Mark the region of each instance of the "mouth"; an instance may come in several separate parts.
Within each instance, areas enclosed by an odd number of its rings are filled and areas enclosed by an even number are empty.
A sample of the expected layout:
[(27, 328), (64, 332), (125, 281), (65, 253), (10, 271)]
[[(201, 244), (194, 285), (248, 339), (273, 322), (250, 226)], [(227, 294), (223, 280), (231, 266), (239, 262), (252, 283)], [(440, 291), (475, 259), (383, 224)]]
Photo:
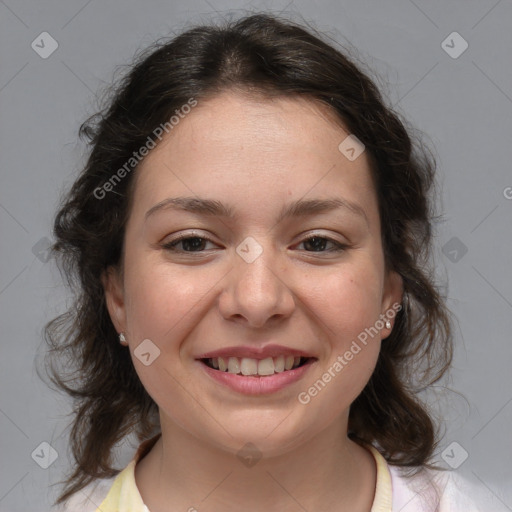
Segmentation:
[(287, 355), (279, 355), (274, 357), (267, 357), (263, 359), (259, 359), (246, 357), (212, 357), (199, 359), (199, 361), (212, 370), (222, 373), (226, 373), (253, 378), (270, 377), (274, 375), (292, 371), (314, 362), (316, 358), (310, 357)]
[(208, 377), (221, 386), (241, 394), (252, 396), (268, 395), (280, 392), (304, 379), (318, 358), (307, 352), (282, 345), (270, 344), (257, 346), (254, 344), (226, 347), (195, 356), (196, 362)]

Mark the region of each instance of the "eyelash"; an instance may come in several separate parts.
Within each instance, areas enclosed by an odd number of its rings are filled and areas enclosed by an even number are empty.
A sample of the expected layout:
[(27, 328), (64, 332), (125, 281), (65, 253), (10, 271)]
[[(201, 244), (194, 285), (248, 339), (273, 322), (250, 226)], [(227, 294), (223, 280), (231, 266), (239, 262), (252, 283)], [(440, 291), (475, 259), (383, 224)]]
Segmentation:
[[(162, 245), (162, 248), (170, 252), (191, 254), (204, 252), (204, 250), (198, 251), (184, 251), (186, 250), (176, 248), (179, 243), (189, 240), (199, 240), (214, 243), (210, 238), (202, 236), (195, 236), (185, 235)], [(315, 239), (324, 240), (328, 243), (333, 244), (334, 248), (323, 251), (305, 251), (309, 253), (324, 253), (341, 252), (345, 250), (348, 246), (330, 237), (318, 235), (312, 235), (299, 242), (299, 245)]]
[(211, 239), (203, 236), (195, 236), (185, 235), (162, 245), (163, 249), (173, 252), (187, 253), (204, 252), (202, 251), (187, 251), (180, 249), (176, 249), (176, 246), (181, 242), (188, 240), (201, 240), (209, 242), (214, 243)]

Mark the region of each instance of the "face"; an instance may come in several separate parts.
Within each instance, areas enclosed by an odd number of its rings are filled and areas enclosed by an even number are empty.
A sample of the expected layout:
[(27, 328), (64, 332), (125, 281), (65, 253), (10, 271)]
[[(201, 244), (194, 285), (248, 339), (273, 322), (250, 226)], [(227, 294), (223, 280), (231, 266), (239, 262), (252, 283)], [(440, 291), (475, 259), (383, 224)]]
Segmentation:
[(225, 93), (201, 102), (150, 152), (137, 170), (132, 209), (126, 226), (123, 273), (110, 272), (105, 282), (107, 304), (116, 329), (125, 333), (137, 372), (146, 390), (159, 406), (163, 432), (167, 426), (181, 428), (202, 441), (234, 453), (250, 441), (266, 454), (284, 453), (332, 426), (346, 429), (349, 407), (371, 377), (383, 339), (391, 332), (383, 324), (402, 294), (399, 276), (385, 271), (377, 200), (365, 152), (351, 162), (337, 147), (349, 135), (325, 108), (305, 99), (267, 99), (232, 93)]

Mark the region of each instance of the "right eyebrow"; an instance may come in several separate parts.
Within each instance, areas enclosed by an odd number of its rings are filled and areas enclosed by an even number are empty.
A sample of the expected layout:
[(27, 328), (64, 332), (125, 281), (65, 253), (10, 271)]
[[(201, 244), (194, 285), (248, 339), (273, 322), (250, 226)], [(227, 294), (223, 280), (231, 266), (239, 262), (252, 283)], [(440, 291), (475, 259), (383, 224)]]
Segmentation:
[(190, 197), (175, 197), (165, 199), (152, 207), (146, 212), (145, 216), (146, 220), (155, 213), (162, 210), (170, 209), (174, 209), (186, 211), (194, 213), (212, 216), (219, 216), (231, 218), (235, 215), (232, 209), (227, 207), (219, 201), (207, 199), (201, 199)]

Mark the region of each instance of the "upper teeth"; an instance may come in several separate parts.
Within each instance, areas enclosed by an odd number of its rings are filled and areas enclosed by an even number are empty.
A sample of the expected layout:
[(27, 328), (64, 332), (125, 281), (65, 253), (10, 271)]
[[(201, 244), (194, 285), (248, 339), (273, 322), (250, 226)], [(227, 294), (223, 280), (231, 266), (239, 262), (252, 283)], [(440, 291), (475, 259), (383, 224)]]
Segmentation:
[(210, 359), (211, 364), (214, 368), (234, 374), (267, 376), (297, 367), (302, 359), (298, 357), (282, 355), (274, 358), (270, 357), (260, 360), (249, 358), (243, 358), (231, 357), (227, 358), (219, 357)]

